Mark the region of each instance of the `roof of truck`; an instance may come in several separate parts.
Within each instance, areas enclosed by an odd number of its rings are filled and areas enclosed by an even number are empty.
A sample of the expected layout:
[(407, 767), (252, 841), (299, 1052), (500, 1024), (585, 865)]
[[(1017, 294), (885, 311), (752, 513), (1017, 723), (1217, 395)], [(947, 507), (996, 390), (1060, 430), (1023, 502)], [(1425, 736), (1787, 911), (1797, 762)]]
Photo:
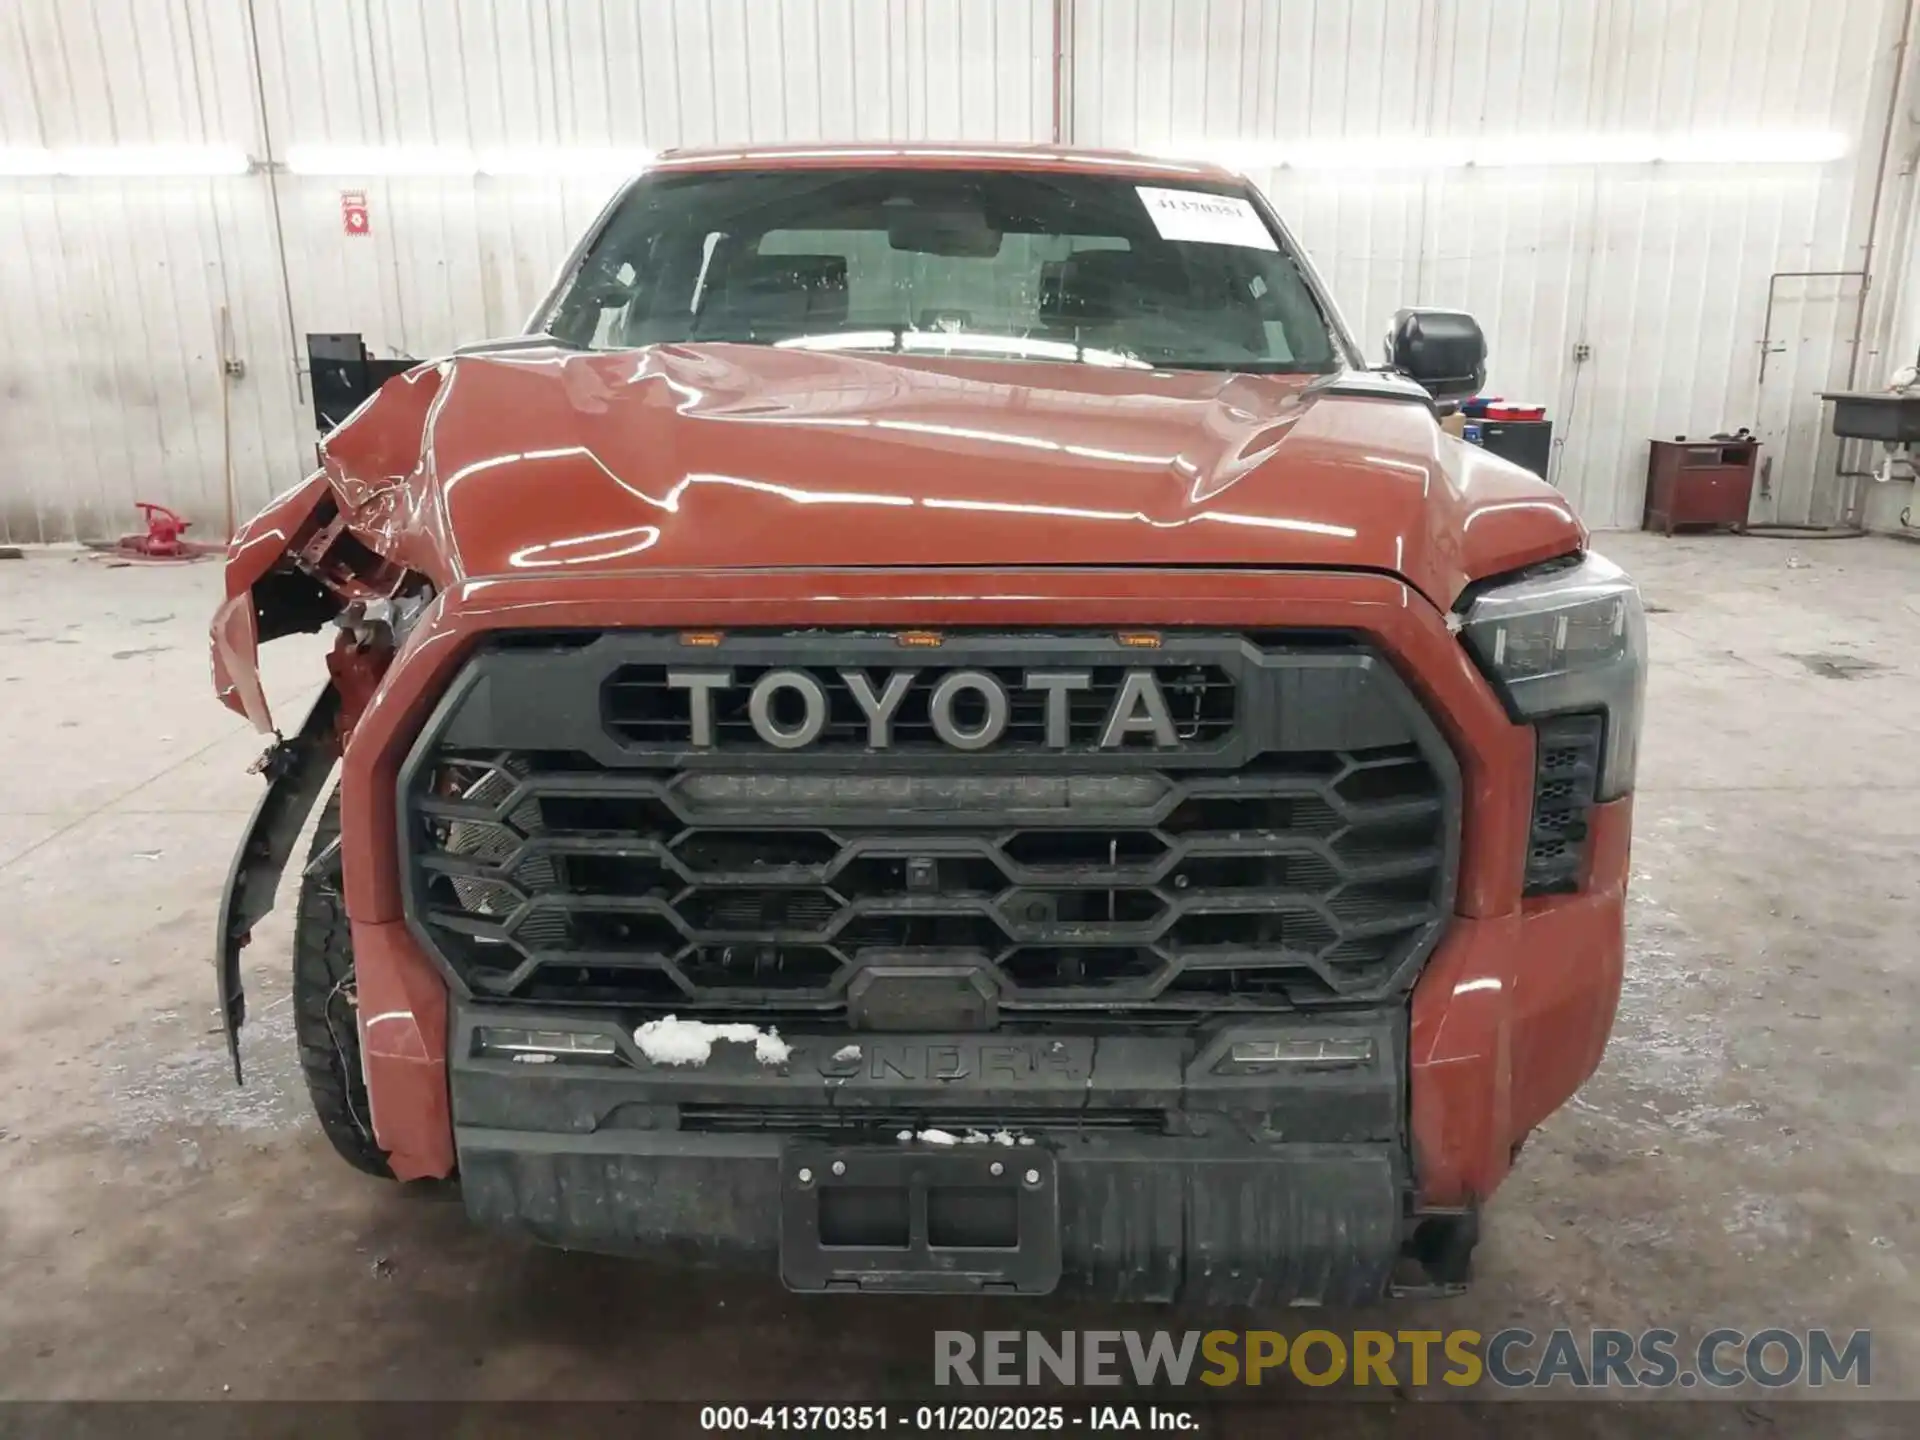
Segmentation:
[(844, 166), (946, 169), (988, 168), (1099, 173), (1219, 182), (1237, 182), (1241, 177), (1230, 169), (1207, 162), (1167, 158), (1136, 153), (1035, 144), (880, 142), (849, 142), (666, 150), (648, 168), (659, 170), (700, 169), (746, 169)]

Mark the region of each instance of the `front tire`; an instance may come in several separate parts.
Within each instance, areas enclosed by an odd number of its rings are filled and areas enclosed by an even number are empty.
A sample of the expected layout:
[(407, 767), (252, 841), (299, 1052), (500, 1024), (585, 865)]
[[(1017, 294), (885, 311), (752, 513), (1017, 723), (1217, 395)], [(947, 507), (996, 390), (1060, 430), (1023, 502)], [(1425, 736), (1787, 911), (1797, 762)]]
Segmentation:
[[(336, 864), (316, 874), (303, 874), (293, 940), (293, 1003), (295, 1031), (307, 1089), (324, 1132), (337, 1153), (359, 1171), (382, 1178), (393, 1178), (387, 1156), (374, 1139), (362, 1065), (351, 937)], [(316, 826), (308, 864), (327, 851), (339, 837), (339, 793), (337, 785), (326, 801)]]

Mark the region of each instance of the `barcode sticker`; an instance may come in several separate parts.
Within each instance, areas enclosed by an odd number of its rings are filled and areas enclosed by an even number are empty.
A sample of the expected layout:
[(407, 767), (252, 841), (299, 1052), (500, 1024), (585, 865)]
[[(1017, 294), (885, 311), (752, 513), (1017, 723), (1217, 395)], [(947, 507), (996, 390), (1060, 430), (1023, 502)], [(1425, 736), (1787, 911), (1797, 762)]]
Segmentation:
[(1244, 198), (1197, 191), (1138, 186), (1137, 192), (1161, 238), (1171, 241), (1217, 244), (1274, 251), (1278, 248), (1272, 235), (1253, 206)]

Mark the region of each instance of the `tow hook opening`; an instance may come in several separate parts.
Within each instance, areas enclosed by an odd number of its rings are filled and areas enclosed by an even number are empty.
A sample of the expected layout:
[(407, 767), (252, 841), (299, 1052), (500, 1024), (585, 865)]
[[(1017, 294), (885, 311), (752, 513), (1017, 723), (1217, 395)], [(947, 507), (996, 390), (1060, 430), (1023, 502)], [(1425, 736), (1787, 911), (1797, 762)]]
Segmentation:
[(1479, 1239), (1479, 1211), (1477, 1205), (1461, 1209), (1417, 1212), (1401, 1248), (1401, 1258), (1389, 1287), (1394, 1297), (1437, 1297), (1463, 1294), (1471, 1280), (1473, 1251)]

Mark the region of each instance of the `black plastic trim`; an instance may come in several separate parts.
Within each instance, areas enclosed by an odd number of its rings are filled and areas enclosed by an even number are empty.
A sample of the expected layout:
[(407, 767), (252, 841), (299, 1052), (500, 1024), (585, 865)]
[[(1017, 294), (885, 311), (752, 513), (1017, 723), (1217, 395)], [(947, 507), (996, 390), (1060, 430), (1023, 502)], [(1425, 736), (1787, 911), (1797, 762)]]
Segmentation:
[(244, 1083), (238, 1036), (247, 1014), (239, 953), (250, 941), (254, 925), (272, 910), (280, 881), (304, 823), (324, 789), (337, 755), (335, 730), (342, 703), (338, 689), (330, 682), (322, 691), (292, 740), (276, 739), (259, 767), (267, 781), (232, 861), (220, 906), (215, 961), (219, 1005), (236, 1084)]
[(1536, 723), (1535, 780), (1523, 893), (1528, 897), (1577, 891), (1585, 869), (1590, 812), (1596, 803), (1606, 718), (1597, 712), (1556, 716)]

